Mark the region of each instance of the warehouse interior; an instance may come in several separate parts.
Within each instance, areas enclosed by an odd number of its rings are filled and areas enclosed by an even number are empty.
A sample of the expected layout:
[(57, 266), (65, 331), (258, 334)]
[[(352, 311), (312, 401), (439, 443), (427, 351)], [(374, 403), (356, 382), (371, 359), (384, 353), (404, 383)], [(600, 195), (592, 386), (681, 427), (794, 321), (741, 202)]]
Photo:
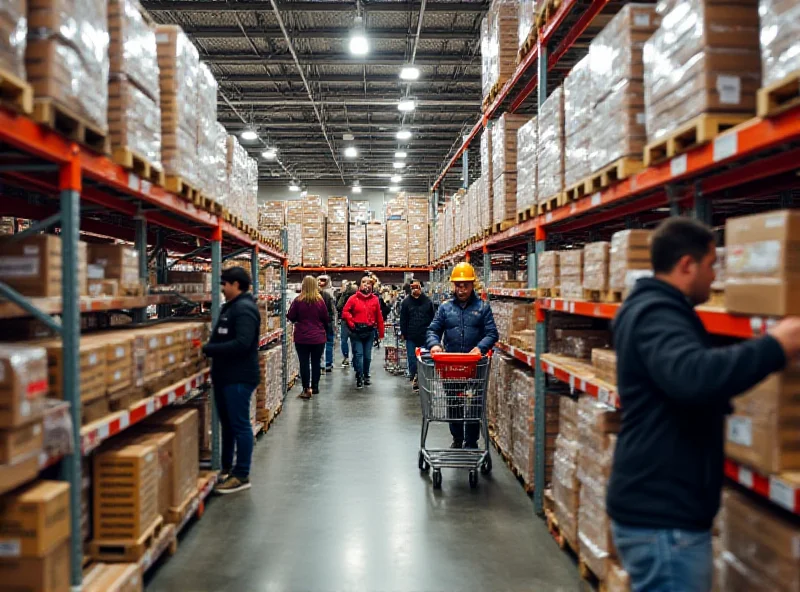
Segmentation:
[[(1, 0), (0, 37), (0, 592), (283, 590), (478, 590), (752, 592), (800, 589), (800, 432), (798, 426), (800, 331), (800, 0)], [(653, 306), (668, 323), (624, 325), (650, 290), (661, 294)]]

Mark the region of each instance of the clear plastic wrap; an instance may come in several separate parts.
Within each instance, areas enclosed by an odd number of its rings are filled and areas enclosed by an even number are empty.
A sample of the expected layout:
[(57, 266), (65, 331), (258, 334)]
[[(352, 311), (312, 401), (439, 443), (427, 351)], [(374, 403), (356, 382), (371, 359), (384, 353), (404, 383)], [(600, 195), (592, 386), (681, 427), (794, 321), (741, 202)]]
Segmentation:
[(534, 117), (517, 130), (517, 180), (516, 211), (521, 212), (536, 205), (537, 201), (537, 167), (538, 137), (537, 118)]
[(798, 39), (800, 39), (800, 3), (795, 0), (760, 0), (759, 7), (761, 33), (760, 37), (763, 75), (763, 85), (767, 86), (781, 80), (785, 77), (800, 69), (800, 50), (798, 50)]
[(571, 250), (560, 251), (559, 256), (560, 267), (559, 278), (559, 282), (561, 293), (561, 297), (568, 299), (583, 299), (583, 249), (573, 249)]
[(643, 277), (647, 275), (651, 275), (650, 248), (649, 244), (651, 231), (647, 230), (623, 230), (612, 235), (609, 259), (609, 289), (616, 291), (623, 291), (632, 287), (638, 277)]
[(329, 197), (327, 205), (328, 207), (328, 220), (326, 232), (326, 236), (328, 260), (328, 265), (335, 266), (346, 266), (348, 263), (349, 248), (348, 243), (348, 220), (349, 206), (347, 197)]
[(491, 151), (493, 183), (492, 223), (496, 224), (515, 217), (516, 213), (517, 139), (517, 132), (519, 128), (529, 121), (527, 117), (505, 113), (493, 122), (491, 130), (491, 137), (492, 147)]
[(694, 117), (703, 113), (753, 113), (755, 109), (755, 93), (761, 82), (761, 61), (759, 41), (758, 8), (756, 0), (722, 3), (712, 0), (662, 0), (656, 7), (662, 23), (644, 46), (644, 70), (647, 137), (649, 141), (660, 139)]
[(367, 266), (386, 266), (386, 229), (384, 223), (380, 222), (372, 222), (366, 225)]
[(521, 49), (534, 29), (535, 25), (536, 7), (537, 3), (536, 0), (518, 0), (517, 4), (518, 22), (518, 49)]
[(290, 265), (301, 265), (303, 253), (303, 228), (302, 224), (303, 218), (303, 203), (300, 199), (287, 201), (286, 206), (286, 220), (288, 239), (287, 257)]
[(481, 56), (481, 69), (482, 97), (486, 98), (489, 94), (493, 83), (492, 76), (492, 59), (491, 57), (492, 49), (490, 45), (489, 24), (489, 17), (487, 16), (481, 20), (480, 36)]
[[(492, 88), (505, 82), (513, 73), (516, 67), (516, 61), (518, 50), (517, 36), (518, 30), (517, 0), (493, 0), (485, 19), (486, 25), (481, 28), (482, 38), (482, 57), (484, 98), (488, 95)], [(486, 42), (484, 43), (484, 33)]]
[(150, 162), (157, 165), (161, 165), (161, 113), (158, 103), (143, 92), (140, 87), (124, 77), (109, 80), (108, 88), (109, 96), (108, 121), (112, 147), (124, 147), (139, 154)]
[(197, 153), (198, 169), (197, 173), (201, 191), (213, 199), (217, 199), (213, 192), (216, 191), (216, 172), (215, 167), (217, 144), (217, 97), (218, 85), (209, 67), (204, 63), (200, 63), (198, 71), (197, 88)]
[(424, 196), (408, 196), (408, 257), (410, 266), (422, 266), (429, 264), (429, 205), (428, 198)]
[(325, 264), (325, 230), (326, 210), (320, 196), (308, 195), (302, 199), (302, 224), (303, 250), (302, 257), (304, 266), (321, 266)]
[(538, 130), (537, 187), (540, 202), (558, 195), (564, 188), (564, 94), (561, 86), (557, 86), (543, 104), (538, 115)]
[(517, 172), (511, 173), (507, 172), (496, 177), (493, 186), (494, 204), (492, 209), (493, 213), (493, 223), (498, 224), (509, 219), (513, 221), (516, 217)]
[(27, 4), (26, 0), (6, 0), (0, 3), (0, 68), (15, 75), (24, 80), (26, 76), (25, 67), (26, 38), (28, 31), (26, 8)]
[(481, 210), (483, 215), (482, 222), (482, 230), (486, 230), (493, 222), (493, 184), (494, 178), (492, 166), (493, 166), (492, 147), (492, 128), (486, 127), (481, 135), (480, 146), (481, 169), (482, 173), (481, 176), (483, 183), (480, 198)]
[(259, 174), (258, 159), (248, 157), (247, 162), (248, 179), (245, 200), (244, 213), (243, 218), (246, 224), (256, 228), (258, 221), (258, 192)]
[(594, 89), (594, 81), (591, 70), (588, 54), (576, 64), (564, 80), (563, 90), (564, 98), (564, 165), (565, 185), (568, 187), (583, 179), (589, 175), (591, 171), (589, 156), (591, 151), (592, 133)]
[(110, 41), (108, 52), (110, 59), (110, 74), (112, 78), (117, 75), (124, 76), (138, 86), (141, 91), (158, 104), (159, 98), (159, 71), (155, 30), (142, 18), (142, 9), (138, 0), (108, 0), (108, 22)]
[(267, 235), (269, 239), (279, 242), (281, 231), (286, 221), (286, 201), (265, 201), (258, 204), (258, 230)]
[(248, 155), (246, 149), (241, 145), (236, 137), (232, 135), (227, 135), (227, 158), (226, 162), (227, 180), (227, 189), (225, 203), (226, 208), (232, 213), (241, 217), (241, 213), (244, 208), (247, 192), (248, 182)]
[(559, 286), (558, 282), (560, 277), (559, 264), (559, 251), (546, 251), (538, 255), (537, 272), (538, 288), (547, 288), (552, 289)]
[(40, 347), (12, 344), (0, 344), (0, 389), (4, 403), (0, 412), (0, 427), (6, 428), (22, 425), (38, 419), (43, 411), (48, 390), (48, 359), (46, 350)]
[(213, 164), (214, 178), (213, 191), (208, 197), (225, 206), (227, 200), (228, 186), (227, 159), (227, 153), (228, 135), (224, 126), (217, 121), (216, 125), (215, 148), (213, 152)]
[(580, 360), (590, 360), (593, 348), (608, 348), (611, 340), (610, 333), (606, 330), (557, 328), (551, 330), (551, 335), (549, 341), (549, 349), (551, 353), (561, 355)]
[(367, 264), (366, 237), (366, 225), (363, 223), (351, 223), (350, 226), (349, 246), (350, 266), (364, 266)]
[(584, 262), (583, 287), (588, 290), (596, 290), (603, 291), (608, 289), (609, 279), (609, 266), (610, 242), (600, 241), (586, 244), (584, 248)]

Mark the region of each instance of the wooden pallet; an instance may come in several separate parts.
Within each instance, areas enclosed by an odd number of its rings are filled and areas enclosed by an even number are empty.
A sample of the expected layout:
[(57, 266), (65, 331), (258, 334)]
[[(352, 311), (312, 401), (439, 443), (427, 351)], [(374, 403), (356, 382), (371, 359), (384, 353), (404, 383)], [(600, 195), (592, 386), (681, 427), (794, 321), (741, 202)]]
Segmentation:
[(536, 217), (537, 215), (537, 206), (532, 206), (528, 208), (517, 213), (517, 223), (521, 223)]
[(181, 176), (171, 175), (167, 175), (165, 181), (164, 187), (169, 191), (182, 196), (188, 201), (193, 202), (196, 196), (200, 195), (200, 191), (195, 187), (184, 180)]
[(520, 48), (517, 55), (517, 65), (524, 61), (525, 59), (537, 44), (538, 36), (538, 30), (534, 23), (534, 25), (525, 41)]
[(71, 110), (65, 107), (52, 98), (36, 98), (33, 105), (32, 118), (37, 122), (57, 132), (74, 141), (102, 154), (110, 154), (110, 141), (106, 131), (88, 121)]
[(562, 199), (562, 194), (558, 194), (539, 201), (537, 205), (537, 211), (538, 215), (542, 215), (549, 211), (553, 211), (559, 206)]
[(516, 224), (516, 218), (512, 218), (503, 221), (499, 223), (494, 223), (492, 226), (491, 234), (496, 234), (504, 231), (512, 227)]
[(138, 562), (150, 548), (154, 546), (164, 525), (163, 517), (159, 516), (137, 540), (94, 540), (88, 543), (88, 553), (95, 561), (120, 562)]
[(591, 586), (599, 590), (597, 592), (604, 592), (605, 590), (604, 582), (596, 575), (585, 561), (579, 557), (578, 560), (579, 577)]
[(560, 287), (556, 287), (554, 288), (537, 288), (537, 298), (560, 298)]
[(547, 0), (541, 3), (537, 8), (537, 13), (535, 23), (535, 29), (542, 29), (550, 20), (558, 8), (561, 4), (561, 0)]
[(622, 300), (622, 292), (613, 290), (591, 290), (583, 289), (583, 299), (591, 302), (614, 303), (620, 303)]
[(684, 153), (695, 147), (709, 142), (722, 133), (751, 118), (747, 115), (739, 114), (715, 114), (704, 113), (683, 124), (663, 138), (646, 145), (644, 153), (644, 167)]
[(606, 188), (635, 174), (642, 170), (644, 167), (642, 160), (635, 157), (622, 157), (616, 161), (602, 168), (584, 181), (584, 194), (588, 195)]
[(561, 201), (561, 205), (580, 199), (586, 196), (587, 192), (586, 188), (587, 184), (587, 180), (582, 180), (570, 186), (564, 191), (562, 200)]
[(160, 186), (164, 186), (165, 178), (164, 172), (160, 164), (154, 164), (137, 152), (125, 147), (115, 147), (112, 151), (111, 159), (124, 168), (133, 172), (141, 178)]
[(797, 70), (780, 80), (760, 89), (757, 94), (757, 114), (761, 117), (768, 117), (780, 114), (796, 105), (800, 104), (800, 70)]
[(179, 506), (168, 508), (165, 519), (168, 524), (177, 524), (181, 522), (192, 504), (198, 496), (198, 490), (193, 490), (183, 501)]
[(547, 527), (560, 549), (565, 550), (569, 550), (578, 556), (578, 548), (576, 543), (569, 540), (560, 527), (555, 512), (546, 510), (545, 513)]
[(212, 213), (215, 213), (211, 210), (214, 206), (215, 202), (198, 191), (191, 199), (192, 203), (197, 207), (203, 210)]
[(4, 69), (0, 69), (0, 103), (8, 107), (17, 112), (25, 114), (30, 114), (33, 109), (33, 94), (32, 87), (26, 82), (14, 74)]

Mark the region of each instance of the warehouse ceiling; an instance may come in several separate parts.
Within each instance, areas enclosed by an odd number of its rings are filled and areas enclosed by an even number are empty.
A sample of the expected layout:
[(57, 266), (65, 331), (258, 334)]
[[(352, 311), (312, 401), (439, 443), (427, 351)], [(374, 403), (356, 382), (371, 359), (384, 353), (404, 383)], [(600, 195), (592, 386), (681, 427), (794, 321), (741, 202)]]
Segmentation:
[[(202, 59), (210, 65), (220, 85), (219, 118), (232, 134), (251, 128), (259, 133), (259, 140), (243, 143), (260, 162), (261, 185), (286, 185), (293, 177), (301, 183), (349, 186), (358, 181), (364, 187), (387, 188), (392, 175), (401, 174), (403, 190), (427, 190), (480, 112), (481, 88), (480, 23), (490, 3), (479, 0), (423, 0), (419, 2), (372, 0), (355, 2), (254, 0), (144, 0), (143, 5), (158, 23), (180, 24), (198, 48)], [(357, 19), (360, 15), (370, 44), (367, 55), (352, 55), (348, 47)], [(409, 83), (398, 77), (402, 66), (412, 64), (420, 69), (419, 80)], [(414, 98), (417, 109), (404, 115), (397, 108), (402, 98)], [(407, 152), (405, 169), (394, 169), (397, 151)], [(269, 161), (259, 155), (268, 147), (277, 149), (277, 159)], [(395, 133), (402, 128), (412, 131), (411, 140), (399, 141)], [(351, 145), (359, 151), (355, 159), (345, 156), (345, 149)], [(480, 169), (473, 149), (470, 170)]]

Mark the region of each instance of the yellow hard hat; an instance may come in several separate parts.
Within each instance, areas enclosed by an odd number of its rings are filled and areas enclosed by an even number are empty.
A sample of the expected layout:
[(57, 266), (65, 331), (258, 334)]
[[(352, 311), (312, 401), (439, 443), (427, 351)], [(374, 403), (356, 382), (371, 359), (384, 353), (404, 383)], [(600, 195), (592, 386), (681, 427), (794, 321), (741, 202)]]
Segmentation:
[(467, 262), (461, 262), (454, 267), (450, 277), (450, 282), (472, 281), (476, 281), (477, 279), (473, 266)]

